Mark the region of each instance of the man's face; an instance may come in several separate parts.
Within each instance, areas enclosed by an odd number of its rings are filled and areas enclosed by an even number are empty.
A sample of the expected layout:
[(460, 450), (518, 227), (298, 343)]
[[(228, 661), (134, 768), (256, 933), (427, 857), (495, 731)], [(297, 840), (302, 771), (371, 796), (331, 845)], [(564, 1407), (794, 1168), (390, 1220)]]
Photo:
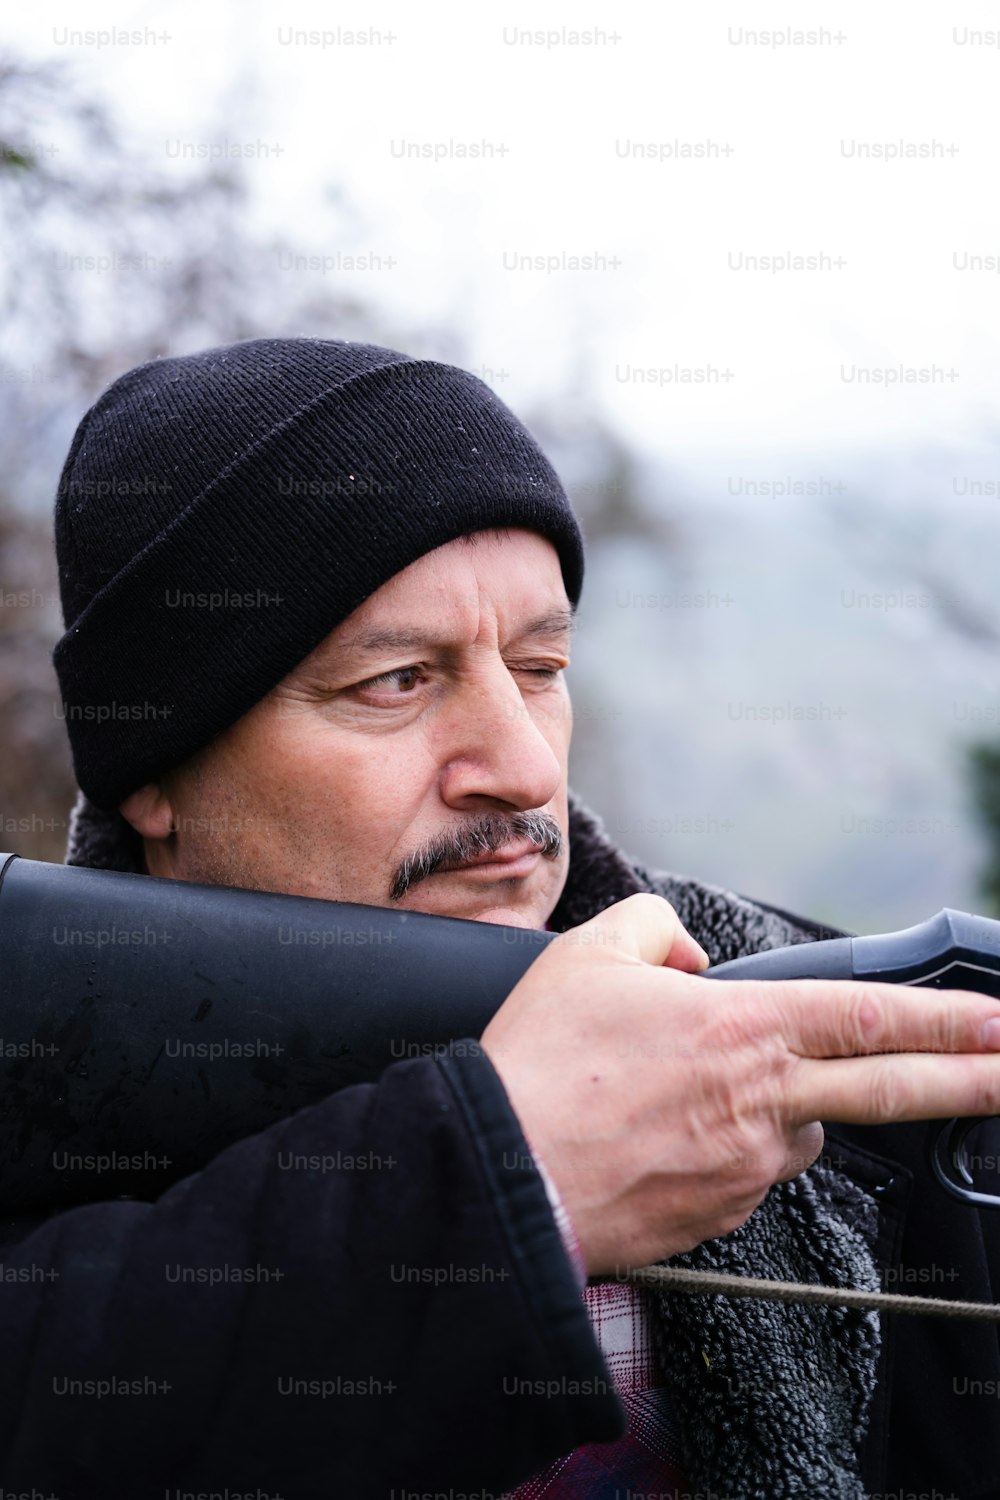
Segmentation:
[[(572, 621), (556, 550), (547, 539), (527, 529), (479, 532), (473, 545), (461, 537), (425, 555), (380, 587), (259, 703), (184, 765), (123, 803), (122, 810), (145, 837), (147, 869), (153, 875), (399, 908), (524, 927), (543, 927), (564, 888), (568, 870), (568, 752), (573, 727), (569, 693), (560, 672), (569, 662)], [(530, 842), (534, 852), (514, 863), (445, 870), (440, 865), (486, 853), (507, 853)]]

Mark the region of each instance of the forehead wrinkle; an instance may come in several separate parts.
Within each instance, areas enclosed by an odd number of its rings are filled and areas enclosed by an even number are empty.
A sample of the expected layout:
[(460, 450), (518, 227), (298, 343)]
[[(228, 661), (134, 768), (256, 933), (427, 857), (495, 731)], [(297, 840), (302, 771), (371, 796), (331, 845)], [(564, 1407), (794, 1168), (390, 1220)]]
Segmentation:
[[(454, 638), (445, 638), (432, 628), (361, 626), (349, 642), (342, 643), (337, 652), (338, 658), (356, 659), (388, 650), (407, 650), (431, 647), (454, 647)], [(529, 621), (512, 635), (513, 640), (544, 636), (572, 636), (576, 629), (577, 622), (571, 610), (565, 607), (559, 607)]]

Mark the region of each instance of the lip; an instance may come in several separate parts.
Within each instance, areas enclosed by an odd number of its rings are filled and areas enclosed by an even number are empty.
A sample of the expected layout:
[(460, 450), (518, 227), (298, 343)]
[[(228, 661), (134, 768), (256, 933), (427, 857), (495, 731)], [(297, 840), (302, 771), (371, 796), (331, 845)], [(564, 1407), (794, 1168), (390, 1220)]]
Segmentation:
[(535, 868), (541, 856), (541, 852), (534, 844), (521, 842), (521, 844), (511, 844), (498, 851), (487, 851), (466, 862), (441, 866), (437, 873), (442, 874), (460, 873), (464, 875), (476, 875), (483, 874), (494, 877), (515, 878), (528, 874)]

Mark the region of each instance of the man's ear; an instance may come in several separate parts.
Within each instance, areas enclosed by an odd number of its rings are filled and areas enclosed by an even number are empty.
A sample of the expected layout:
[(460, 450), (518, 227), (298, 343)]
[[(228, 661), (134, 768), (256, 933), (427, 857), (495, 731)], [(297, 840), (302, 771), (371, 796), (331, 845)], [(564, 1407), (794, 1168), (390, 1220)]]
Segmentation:
[(166, 792), (160, 784), (154, 782), (145, 785), (131, 794), (119, 806), (119, 812), (144, 839), (166, 839), (174, 830), (174, 815), (172, 805)]

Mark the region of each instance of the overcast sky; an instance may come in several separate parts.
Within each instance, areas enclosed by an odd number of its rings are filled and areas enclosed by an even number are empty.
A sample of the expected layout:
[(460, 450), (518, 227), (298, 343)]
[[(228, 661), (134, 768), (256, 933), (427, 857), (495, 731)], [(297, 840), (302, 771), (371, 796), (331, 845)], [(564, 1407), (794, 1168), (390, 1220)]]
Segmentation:
[[(151, 162), (190, 172), (194, 153), (250, 147), (261, 222), (293, 225), (318, 257), (363, 253), (382, 259), (373, 270), (301, 269), (297, 275), (337, 278), (410, 320), (417, 314), (459, 326), (483, 372), (504, 371), (499, 390), (515, 408), (547, 390), (577, 388), (608, 408), (637, 442), (676, 461), (754, 449), (792, 456), (798, 451), (980, 442), (995, 410), (1000, 249), (996, 187), (1000, 124), (1000, 18), (989, 4), (705, 5), (512, 8), (509, 13), (463, 6), (189, 3), (129, 5), (39, 5), (6, 16), (5, 37), (30, 57), (61, 57), (110, 92), (132, 137), (145, 143)], [(360, 215), (359, 233), (339, 241), (324, 234), (329, 193), (341, 189)], [(815, 257), (813, 269), (761, 269), (750, 257)], [(94, 34), (125, 29), (143, 34), (139, 45)], [(488, 159), (457, 155), (477, 144)]]

